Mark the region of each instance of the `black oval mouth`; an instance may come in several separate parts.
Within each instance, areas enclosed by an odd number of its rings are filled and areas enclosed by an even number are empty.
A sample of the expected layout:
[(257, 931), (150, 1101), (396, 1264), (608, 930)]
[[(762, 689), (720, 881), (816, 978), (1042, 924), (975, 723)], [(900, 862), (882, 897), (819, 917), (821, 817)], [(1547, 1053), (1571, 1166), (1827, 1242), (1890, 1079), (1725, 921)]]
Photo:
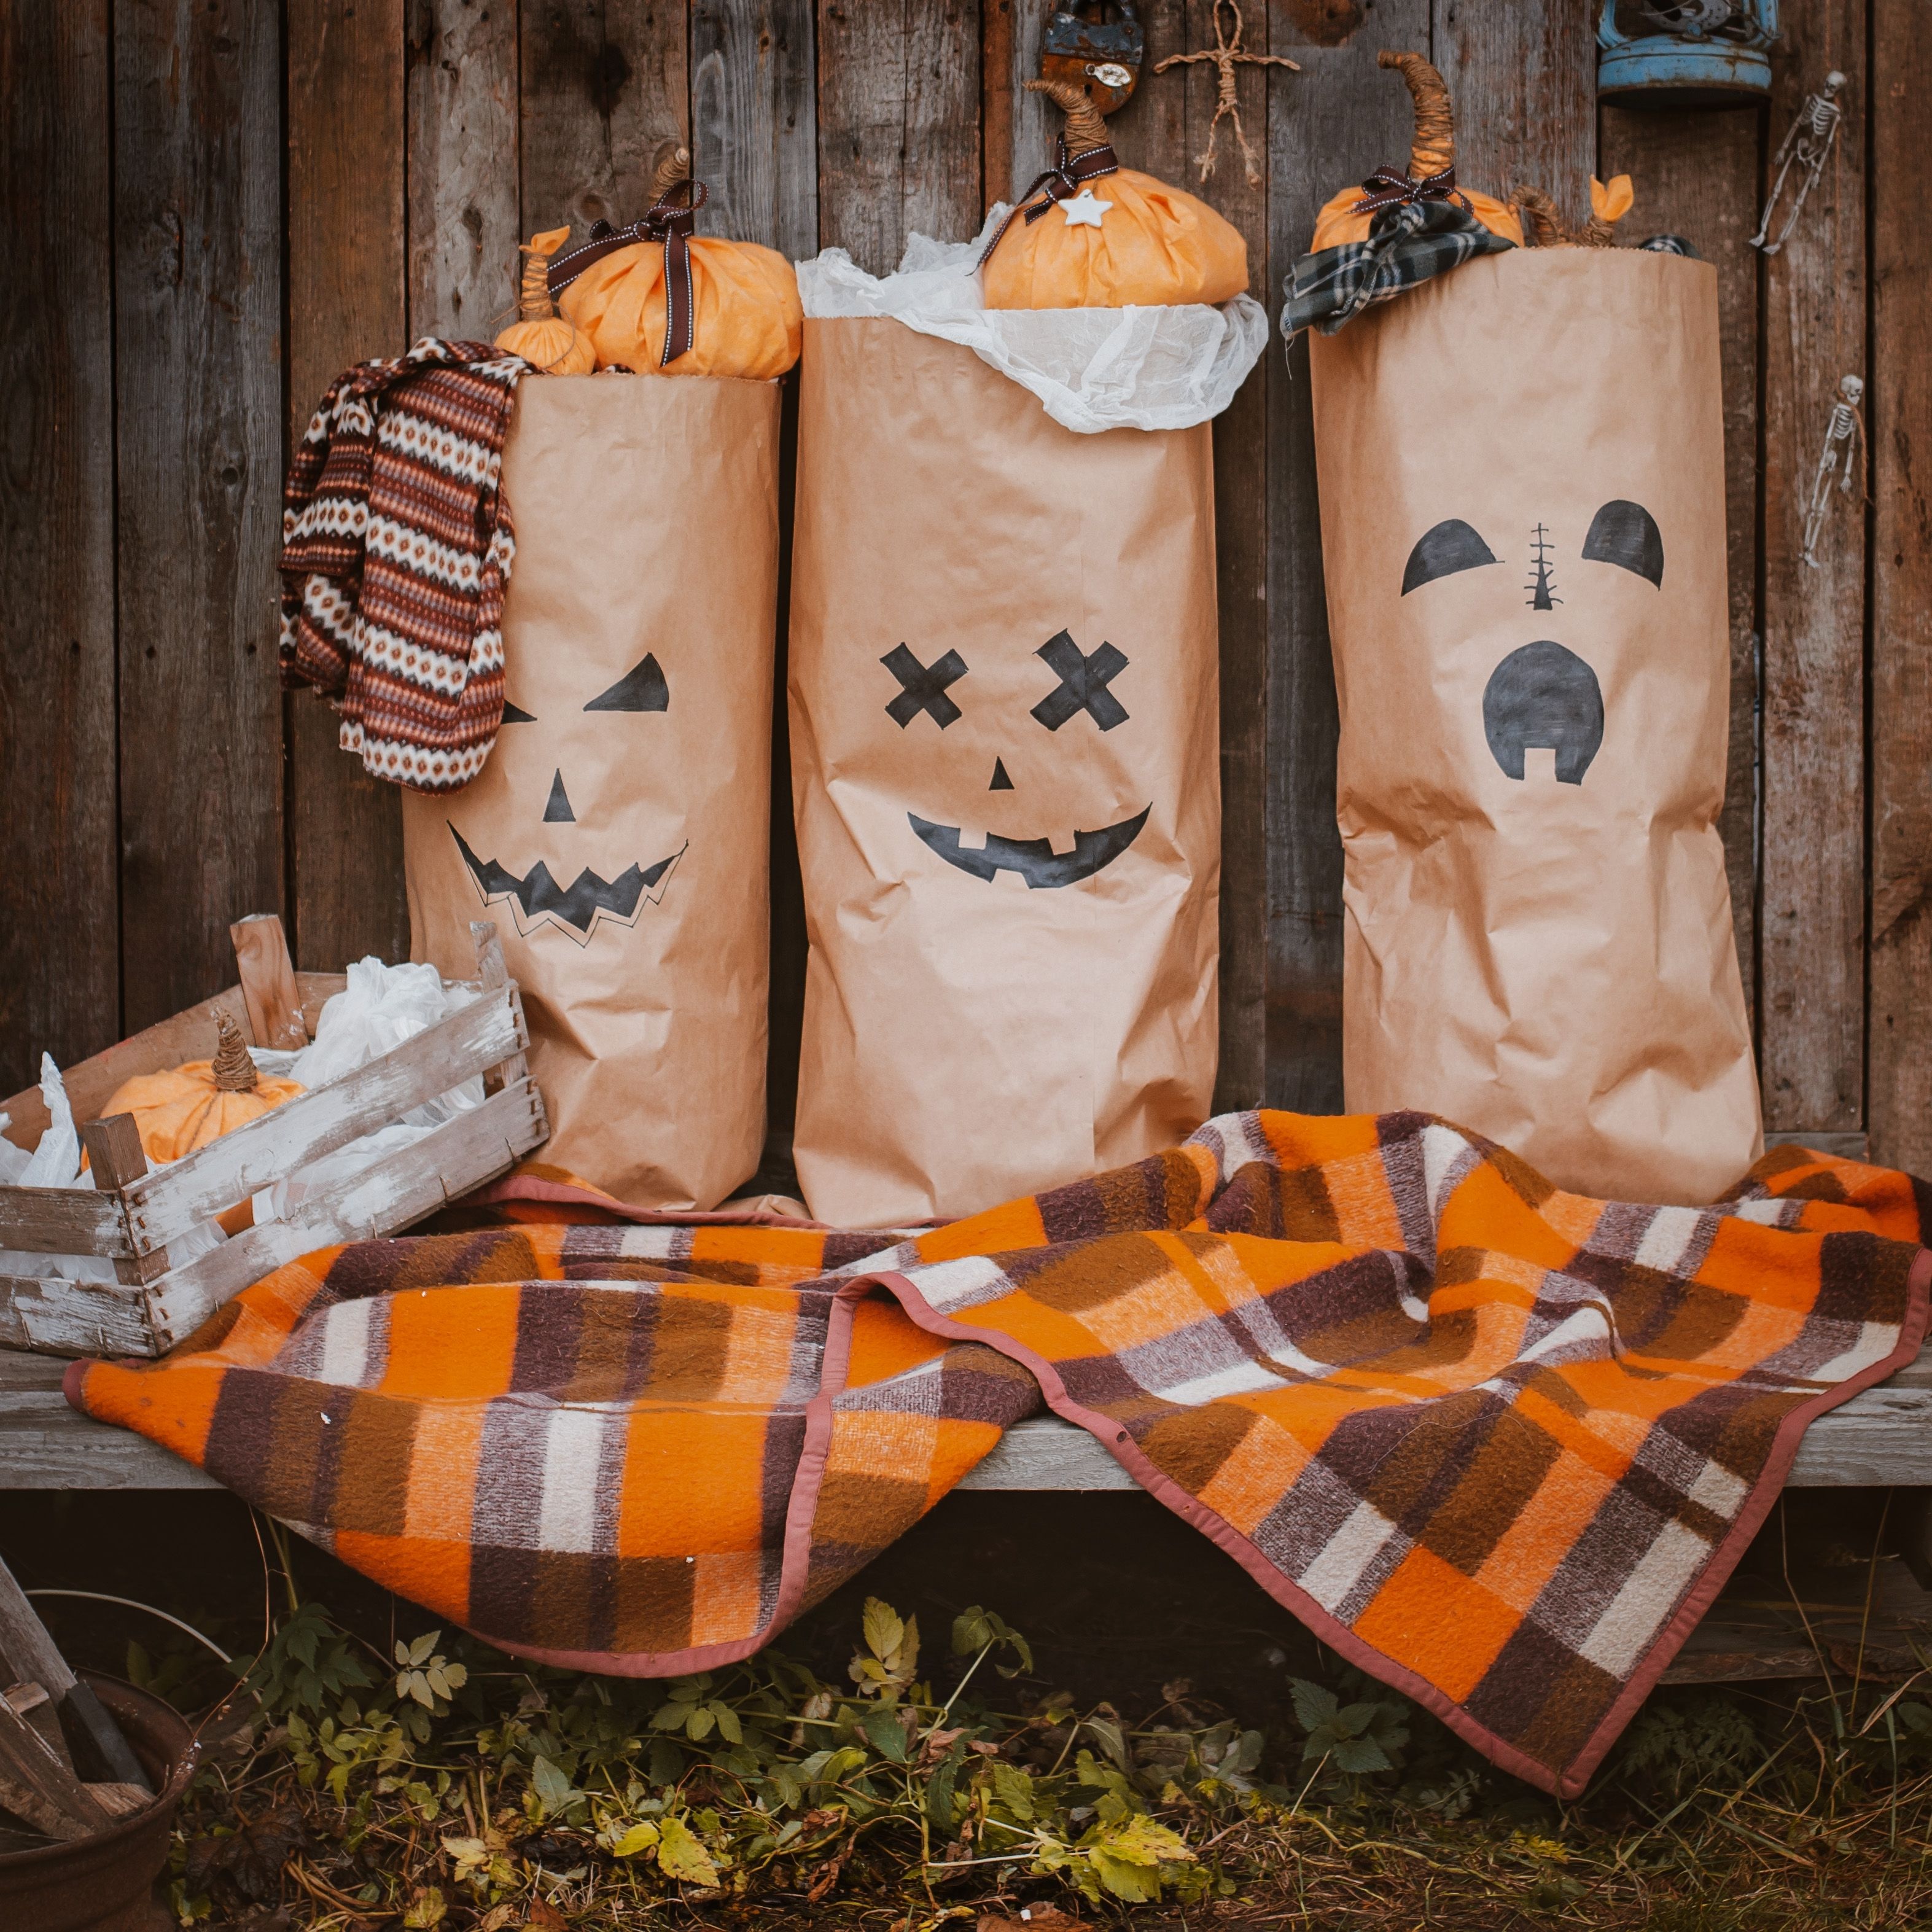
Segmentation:
[(1492, 673), (1483, 697), (1485, 736), (1497, 764), (1508, 777), (1521, 782), (1526, 776), (1526, 751), (1532, 747), (1554, 751), (1557, 782), (1580, 785), (1601, 746), (1605, 727), (1604, 701), (1596, 673), (1582, 658), (1554, 640), (1541, 640), (1520, 647), (1503, 658)]
[(486, 903), (508, 897), (520, 908), (520, 928), (548, 917), (587, 938), (601, 915), (626, 925), (634, 922), (643, 901), (656, 904), (670, 872), (688, 848), (688, 842), (676, 852), (646, 868), (634, 864), (614, 880), (608, 881), (586, 867), (568, 888), (559, 886), (544, 862), (539, 860), (520, 878), (494, 860), (480, 860), (452, 823), (449, 828)]
[(935, 824), (908, 813), (911, 828), (926, 845), (954, 868), (989, 882), (1002, 870), (1016, 872), (1034, 889), (1064, 886), (1093, 877), (1129, 848), (1150, 816), (1151, 805), (1133, 818), (1094, 832), (1076, 831), (1073, 852), (1055, 855), (1047, 838), (1017, 840), (989, 834), (983, 850), (962, 849), (960, 828)]

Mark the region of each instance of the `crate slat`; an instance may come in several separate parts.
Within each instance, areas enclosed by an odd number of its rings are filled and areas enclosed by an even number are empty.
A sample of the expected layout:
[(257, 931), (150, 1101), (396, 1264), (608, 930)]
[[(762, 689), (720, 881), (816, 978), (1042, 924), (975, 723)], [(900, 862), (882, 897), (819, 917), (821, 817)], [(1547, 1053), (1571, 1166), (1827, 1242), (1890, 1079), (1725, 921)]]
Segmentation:
[(152, 1353), (146, 1300), (140, 1290), (112, 1283), (75, 1282), (60, 1276), (0, 1276), (0, 1346), (64, 1355), (98, 1354), (120, 1356)]
[(279, 1265), (320, 1248), (396, 1232), (502, 1172), (544, 1138), (548, 1129), (538, 1090), (526, 1078), (446, 1123), (410, 1146), (383, 1156), (361, 1173), (344, 1178), (304, 1202), (296, 1217), (254, 1228), (165, 1276), (148, 1290), (153, 1339), (133, 1353), (159, 1354), (187, 1337), (221, 1304)]
[(298, 1174), (303, 1163), (336, 1150), (518, 1052), (528, 1041), (514, 992), (507, 986), (484, 994), (388, 1052), (340, 1078), (292, 1100), (130, 1186), (125, 1191), (130, 1228), (138, 1247), (158, 1248), (282, 1178)]
[(116, 1201), (89, 1189), (0, 1186), (0, 1249), (32, 1252), (118, 1258), (132, 1255)]

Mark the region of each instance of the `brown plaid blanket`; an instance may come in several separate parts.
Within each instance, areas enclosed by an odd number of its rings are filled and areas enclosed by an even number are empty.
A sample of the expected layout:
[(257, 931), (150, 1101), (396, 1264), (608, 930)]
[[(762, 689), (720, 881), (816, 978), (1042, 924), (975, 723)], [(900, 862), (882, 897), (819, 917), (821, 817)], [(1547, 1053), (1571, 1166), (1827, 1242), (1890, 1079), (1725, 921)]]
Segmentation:
[(1629, 1205), (1561, 1192), (1496, 1146), (1426, 1114), (1320, 1118), (1266, 1112), (1222, 1117), (1159, 1157), (909, 1238), (774, 1226), (623, 1225), (608, 1213), (526, 1205), (520, 1224), (321, 1251), (257, 1283), (160, 1364), (76, 1364), (68, 1388), (78, 1406), (164, 1443), (383, 1584), (516, 1653), (593, 1670), (670, 1676), (746, 1655), (910, 1526), (1040, 1400), (1092, 1432), (1150, 1492), (1210, 1535), (1328, 1644), (1436, 1712), (1500, 1765), (1561, 1795), (1575, 1794), (1696, 1621), (1769, 1509), (1810, 1419), (1914, 1356), (1927, 1325), (1926, 1189), (1900, 1174), (1786, 1148), (1769, 1154), (1732, 1197), (1708, 1209)]
[(485, 344), (423, 339), (400, 358), (372, 360), (343, 373), (326, 393), (292, 461), (285, 488), (279, 669), (285, 688), (310, 685), (338, 701), (340, 748), (358, 754), (372, 775), (429, 793), (459, 790), (482, 768), (501, 722), (504, 686), (501, 618), (515, 550), (512, 519), (500, 488), (502, 449), (517, 384), (530, 365)]

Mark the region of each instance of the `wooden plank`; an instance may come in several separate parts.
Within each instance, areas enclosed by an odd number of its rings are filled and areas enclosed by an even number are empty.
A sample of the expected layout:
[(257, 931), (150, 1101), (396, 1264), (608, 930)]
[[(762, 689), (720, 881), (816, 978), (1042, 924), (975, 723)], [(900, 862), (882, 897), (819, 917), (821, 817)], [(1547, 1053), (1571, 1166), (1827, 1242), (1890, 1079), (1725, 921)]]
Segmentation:
[(118, 687), (123, 1021), (140, 1028), (206, 995), (230, 978), (226, 924), (242, 913), (282, 904), (281, 704), (274, 683), (275, 573), (283, 454), (280, 14), (236, 0), (155, 0), (117, 9), (115, 36), (115, 295), (120, 630)]
[(1864, 518), (1858, 495), (1836, 496), (1814, 569), (1802, 557), (1806, 506), (1840, 376), (1867, 374), (1864, 129), (1870, 110), (1864, 0), (1822, 0), (1784, 15), (1784, 38), (1775, 65), (1772, 137), (1779, 140), (1802, 100), (1833, 67), (1848, 75), (1844, 125), (1797, 231), (1765, 268), (1763, 376), (1764, 676), (1761, 1058), (1766, 1126), (1797, 1130), (1856, 1129), (1862, 1124), (1864, 1012)]
[(820, 0), (818, 21), (818, 188), (822, 239), (846, 248), (860, 266), (877, 274), (896, 268), (909, 235), (916, 230), (945, 241), (969, 239), (980, 226), (979, 121), (981, 65), (975, 0)]
[(1868, 397), (1874, 500), (1871, 573), (1871, 808), (1868, 1122), (1878, 1159), (1920, 1174), (1932, 1174), (1932, 368), (1924, 339), (1932, 307), (1932, 268), (1923, 194), (1916, 191), (1923, 133), (1916, 118), (1932, 93), (1932, 62), (1923, 8), (1908, 0), (1873, 0), (1874, 73), (1884, 78), (1871, 97), (1871, 369)]
[[(1316, 1113), (1341, 1112), (1342, 852), (1336, 819), (1337, 715), (1322, 564), (1306, 342), (1270, 374), (1268, 402), (1268, 630), (1265, 754), (1268, 920), (1265, 999), (1266, 1104)], [(1309, 244), (1318, 208), (1341, 185), (1407, 154), (1412, 121), (1409, 99), (1398, 77), (1377, 69), (1377, 50), (1428, 46), (1428, 0), (1388, 0), (1369, 19), (1360, 7), (1336, 8), (1322, 0), (1277, 0), (1268, 10), (1269, 48), (1298, 59), (1304, 71), (1278, 75), (1270, 84), (1268, 308), (1278, 310), (1282, 279)]]
[(1863, 1131), (1796, 1132), (1780, 1131), (1766, 1133), (1765, 1137), (1766, 1146), (1797, 1145), (1844, 1159), (1864, 1162), (1870, 1158), (1868, 1137)]
[[(0, 1490), (134, 1490), (220, 1488), (211, 1477), (148, 1439), (126, 1430), (92, 1421), (74, 1410), (57, 1390), (32, 1396), (0, 1396)], [(62, 1370), (65, 1363), (39, 1356)]]
[(1580, 227), (1590, 214), (1588, 183), (1596, 164), (1595, 87), (1600, 0), (1540, 0), (1538, 5), (1470, 4), (1470, 0), (1433, 0), (1432, 60), (1448, 83), (1456, 118), (1458, 178), (1463, 184), (1505, 198), (1513, 187), (1532, 184), (1551, 194), (1570, 225)]
[(666, 137), (688, 142), (686, 10), (681, 0), (521, 0), (520, 70), (523, 227), (525, 235), (570, 222), (583, 230), (601, 218), (622, 226), (644, 212), (653, 148)]
[(298, 1175), (303, 1166), (399, 1119), (402, 1114), (520, 1052), (528, 1040), (510, 988), (476, 1000), (358, 1069), (283, 1105), (125, 1188), (124, 1196), (133, 1234), (144, 1246), (158, 1246), (284, 1178)]
[[(398, 353), (408, 345), (405, 299), (404, 0), (291, 0), (287, 11), (288, 432), (292, 442), (304, 434), (318, 401), (337, 374), (358, 361)], [(336, 968), (370, 952), (389, 961), (406, 957), (410, 933), (403, 881), (400, 804), (397, 787), (375, 779), (338, 746), (338, 718), (320, 694), (303, 691), (284, 699), (292, 940), (299, 956)]]
[(97, 1282), (81, 1283), (58, 1276), (0, 1276), (0, 1348), (39, 1352), (49, 1355), (144, 1355), (152, 1352), (152, 1334), (146, 1298), (139, 1289)]
[(0, 1186), (0, 1248), (36, 1254), (111, 1256), (129, 1252), (117, 1203), (108, 1196), (86, 1188)]
[(185, 1338), (222, 1304), (280, 1265), (324, 1246), (394, 1234), (506, 1170), (545, 1137), (548, 1130), (539, 1094), (527, 1079), (507, 1088), (408, 1146), (310, 1196), (290, 1218), (254, 1226), (176, 1270), (148, 1291), (154, 1336), (145, 1353), (160, 1353)]
[(10, 262), (0, 290), (0, 331), (8, 345), (7, 461), (0, 466), (0, 555), (6, 557), (7, 595), (0, 602), (0, 794), (5, 798), (14, 849), (32, 860), (13, 868), (0, 908), (0, 1087), (33, 1079), (44, 1051), (63, 1064), (98, 1049), (119, 1030), (114, 692), (115, 650), (109, 28), (106, 0), (11, 6), (0, 10), (0, 105), (6, 143), (0, 202), (5, 212)]
[[(59, 1732), (58, 1709), (64, 1708), (91, 1741), (110, 1777), (151, 1796), (153, 1787), (118, 1725), (101, 1705), (92, 1686), (76, 1676), (6, 1564), (0, 1561), (0, 1650), (16, 1678), (29, 1678), (51, 1702), (46, 1714), (54, 1720), (52, 1747), (70, 1774), (74, 1767)], [(16, 1712), (22, 1706), (9, 1696)]]
[[(1039, 76), (1046, 26), (1055, 0), (986, 0), (982, 9), (982, 212), (998, 200), (1010, 202), (1052, 164), (1060, 116), (1043, 97), (1024, 92), (1024, 81)], [(1166, 42), (1170, 32), (1177, 42), (1184, 38), (1169, 22), (1185, 11), (1185, 0), (1153, 0), (1140, 8), (1149, 47), (1142, 88), (1129, 105), (1108, 121), (1118, 150), (1132, 166), (1162, 173), (1162, 144), (1150, 124), (1160, 110), (1150, 108), (1145, 82), (1158, 46), (1162, 52), (1186, 50)]]
[(250, 1037), (256, 1046), (281, 1050), (301, 1050), (309, 1041), (301, 1009), (301, 1000), (284, 931), (280, 919), (273, 914), (254, 914), (232, 925), (230, 930)]
[(518, 262), (520, 189), (517, 8), (512, 0), (414, 0), (410, 9), (406, 100), (406, 127), (408, 334), (487, 340), (513, 312)]
[(812, 255), (819, 249), (813, 0), (692, 0), (689, 32), (692, 149), (697, 176), (706, 182), (710, 197), (698, 220), (702, 231), (774, 247), (794, 260)]
[(1748, 1008), (1756, 1006), (1759, 666), (1756, 602), (1759, 562), (1757, 494), (1759, 253), (1748, 246), (1758, 216), (1761, 130), (1760, 116), (1738, 110), (1648, 112), (1606, 106), (1601, 112), (1602, 176), (1630, 172), (1637, 199), (1621, 226), (1631, 241), (1663, 231), (1684, 236), (1718, 270), (1722, 373), (1730, 644), (1730, 733), (1722, 829), (1732, 899), (1734, 932)]

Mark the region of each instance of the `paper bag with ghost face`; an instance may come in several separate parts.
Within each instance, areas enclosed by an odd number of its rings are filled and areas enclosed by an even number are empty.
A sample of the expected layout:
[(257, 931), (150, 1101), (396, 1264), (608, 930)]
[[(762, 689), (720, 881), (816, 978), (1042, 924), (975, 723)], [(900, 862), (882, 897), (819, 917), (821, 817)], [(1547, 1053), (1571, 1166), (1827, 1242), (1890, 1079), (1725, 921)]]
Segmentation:
[(838, 1224), (874, 1225), (957, 1215), (1139, 1157), (1184, 1136), (1208, 1112), (1216, 1068), (1219, 824), (1216, 649), (1210, 429), (1075, 434), (1050, 421), (1034, 397), (959, 347), (885, 320), (806, 320), (789, 668), (795, 804), (810, 941), (795, 1160), (812, 1212)]
[(1577, 248), (1515, 252), (1475, 262), (1310, 344), (1324, 563), (1341, 719), (1338, 807), (1346, 853), (1345, 1082), (1351, 1112), (1415, 1107), (1442, 1114), (1497, 1140), (1568, 1189), (1645, 1202), (1707, 1202), (1738, 1178), (1762, 1147), (1757, 1092), (1717, 819), (1725, 784), (1728, 674), (1724, 503), (1715, 274), (1706, 264), (1659, 253)]
[(770, 746), (776, 574), (776, 385), (703, 376), (663, 380), (614, 374), (530, 379), (521, 387), (504, 458), (503, 486), (517, 523), (518, 553), (503, 622), (507, 707), (494, 751), (478, 778), (453, 796), (405, 794), (406, 853), (414, 955), (453, 974), (472, 958), (468, 922), (494, 918), (531, 1024), (531, 1065), (553, 1124), (543, 1157), (641, 1207), (710, 1208), (755, 1170), (764, 1136), (767, 971)]

